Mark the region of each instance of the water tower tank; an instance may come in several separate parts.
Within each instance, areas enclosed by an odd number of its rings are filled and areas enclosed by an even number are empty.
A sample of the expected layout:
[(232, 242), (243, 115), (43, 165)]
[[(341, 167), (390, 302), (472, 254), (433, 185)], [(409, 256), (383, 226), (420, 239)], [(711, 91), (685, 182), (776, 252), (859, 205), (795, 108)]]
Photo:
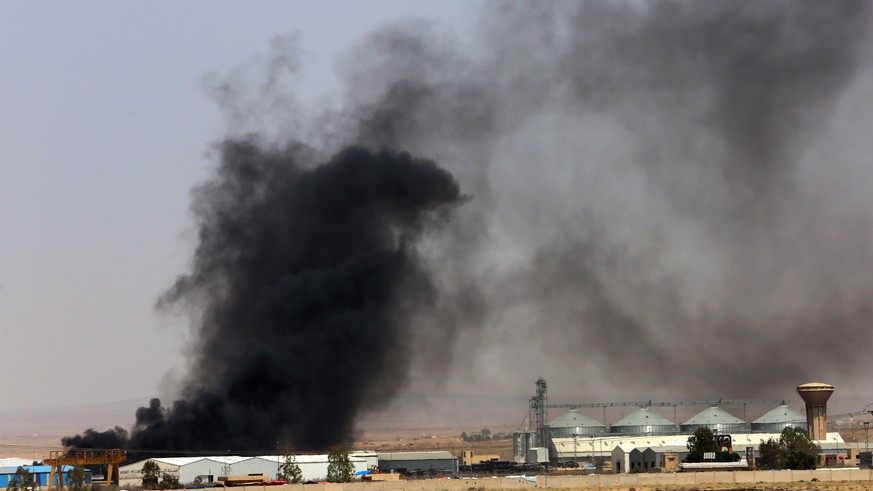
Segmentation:
[(826, 428), (827, 402), (834, 391), (834, 385), (816, 382), (799, 385), (796, 390), (806, 404), (807, 426), (808, 424), (809, 435), (812, 440), (826, 440)]

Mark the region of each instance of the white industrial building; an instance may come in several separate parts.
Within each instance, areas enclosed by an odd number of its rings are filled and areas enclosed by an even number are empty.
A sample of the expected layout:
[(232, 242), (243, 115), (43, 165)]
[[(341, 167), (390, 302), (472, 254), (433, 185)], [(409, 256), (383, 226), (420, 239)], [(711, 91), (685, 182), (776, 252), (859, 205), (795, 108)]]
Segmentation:
[[(142, 485), (142, 468), (149, 459), (158, 464), (162, 473), (167, 473), (178, 478), (180, 483), (186, 485), (198, 482), (205, 484), (218, 481), (219, 477), (232, 476), (265, 475), (271, 480), (275, 479), (278, 472), (278, 468), (285, 456), (269, 455), (252, 457), (234, 456), (227, 456), (152, 458), (121, 466), (119, 470), (119, 486), (123, 488)], [(295, 459), (302, 472), (304, 481), (324, 481), (327, 475), (328, 455), (297, 455)], [(372, 452), (354, 452), (349, 455), (355, 472), (369, 469), (378, 466), (378, 455)]]
[[(687, 441), (690, 434), (654, 435), (643, 435), (633, 436), (617, 434), (608, 434), (600, 436), (586, 437), (552, 438), (552, 457), (559, 461), (578, 460), (588, 460), (598, 457), (608, 459), (612, 462), (614, 472), (645, 471), (645, 462), (651, 461), (651, 455), (639, 455), (639, 459), (635, 459), (637, 453), (641, 453), (649, 449), (655, 454), (661, 456), (667, 453), (674, 453), (680, 456), (680, 462), (687, 452)], [(782, 433), (730, 433), (733, 450), (743, 456), (746, 448), (751, 446), (756, 453), (760, 445), (770, 439), (778, 441)], [(821, 448), (823, 454), (836, 454), (846, 450), (849, 446), (837, 432), (829, 432), (825, 440), (815, 441)], [(655, 467), (661, 467), (662, 463), (655, 459)], [(639, 461), (643, 467), (636, 467), (634, 463)], [(632, 455), (635, 450), (639, 451)]]

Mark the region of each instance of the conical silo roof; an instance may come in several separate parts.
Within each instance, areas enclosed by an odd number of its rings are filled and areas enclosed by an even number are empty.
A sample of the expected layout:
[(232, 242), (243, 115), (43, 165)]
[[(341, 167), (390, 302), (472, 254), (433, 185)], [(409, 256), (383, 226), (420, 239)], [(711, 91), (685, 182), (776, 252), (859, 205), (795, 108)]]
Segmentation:
[(779, 433), (786, 427), (794, 427), (805, 428), (807, 424), (806, 418), (798, 412), (785, 405), (780, 405), (752, 422), (752, 431)]
[(707, 427), (715, 432), (722, 433), (727, 433), (737, 431), (748, 431), (749, 424), (718, 407), (712, 406), (702, 411), (685, 422), (681, 426), (683, 432), (692, 432), (701, 427)]
[(549, 422), (549, 426), (553, 428), (562, 427), (581, 427), (604, 426), (602, 423), (592, 418), (578, 412), (578, 410), (573, 409)]
[(550, 428), (552, 437), (567, 437), (575, 435), (584, 435), (601, 434), (606, 432), (606, 425), (573, 409), (562, 415), (550, 421), (548, 425)]
[(647, 434), (674, 433), (676, 430), (676, 425), (671, 421), (658, 414), (651, 411), (647, 408), (641, 408), (636, 411), (623, 418), (611, 426), (611, 433), (632, 434)]

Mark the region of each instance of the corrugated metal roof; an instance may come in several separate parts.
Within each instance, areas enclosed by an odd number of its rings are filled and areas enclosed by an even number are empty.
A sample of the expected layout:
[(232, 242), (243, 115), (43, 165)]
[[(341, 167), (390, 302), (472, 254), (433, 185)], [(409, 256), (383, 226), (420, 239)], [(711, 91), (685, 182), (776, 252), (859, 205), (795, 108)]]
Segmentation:
[(683, 423), (683, 426), (688, 425), (713, 425), (720, 424), (724, 425), (737, 424), (745, 424), (746, 422), (732, 415), (719, 407), (712, 406), (702, 411), (690, 419)]
[[(47, 473), (51, 472), (52, 467), (45, 465), (38, 466), (28, 465), (23, 466), (12, 466), (0, 467), (0, 474), (13, 474), (17, 471), (19, 467), (24, 467), (28, 472), (33, 473)], [(62, 468), (62, 472), (68, 472), (74, 467), (69, 465), (63, 465)]]
[(622, 443), (624, 444), (615, 445), (612, 449), (609, 450), (614, 451), (617, 449), (625, 453), (629, 453), (631, 451), (635, 448), (636, 448), (634, 445), (626, 443)]
[(205, 457), (159, 457), (144, 459), (130, 464), (126, 464), (122, 467), (136, 466), (138, 464), (151, 460), (161, 465), (161, 464), (181, 467), (187, 465), (204, 460), (208, 460), (216, 462), (220, 464), (233, 464), (250, 458), (252, 457), (234, 456), (207, 456)]
[(28, 466), (33, 464), (33, 459), (15, 458), (2, 458), (0, 461), (0, 468), (11, 467)]
[(578, 412), (575, 408), (549, 422), (548, 426), (552, 428), (593, 427), (605, 427), (605, 425), (594, 419)]
[[(294, 455), (294, 458), (297, 463), (319, 463), (328, 462), (328, 454), (307, 454), (305, 455)], [(243, 459), (253, 459), (255, 458), (271, 462), (281, 463), (285, 461), (285, 455), (260, 455), (262, 456), (248, 457)], [(349, 456), (350, 462), (365, 462), (365, 455), (371, 455), (369, 454), (359, 454), (352, 452)]]
[(612, 425), (613, 427), (620, 426), (675, 426), (675, 424), (671, 421), (658, 414), (651, 411), (647, 408), (640, 408)]
[(801, 423), (806, 424), (806, 418), (798, 412), (785, 405), (782, 405), (775, 408), (754, 421), (753, 424), (770, 424), (793, 423)]
[(203, 460), (204, 460), (204, 457), (167, 457), (163, 458), (159, 458), (145, 459), (147, 460), (151, 460), (159, 464), (164, 464), (176, 466), (182, 466)]

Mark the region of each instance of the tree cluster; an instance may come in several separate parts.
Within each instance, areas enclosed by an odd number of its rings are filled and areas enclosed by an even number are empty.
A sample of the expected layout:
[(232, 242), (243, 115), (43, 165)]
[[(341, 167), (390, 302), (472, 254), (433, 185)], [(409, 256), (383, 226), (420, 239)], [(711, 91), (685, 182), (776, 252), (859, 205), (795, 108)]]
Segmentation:
[(154, 460), (147, 460), (142, 467), (142, 484), (143, 488), (148, 490), (157, 489), (161, 473), (160, 467)]
[(298, 484), (303, 482), (303, 476), (301, 468), (299, 467), (293, 454), (293, 449), (287, 445), (283, 451), (284, 458), (279, 468), (277, 479), (286, 481), (287, 483)]
[(796, 470), (815, 469), (817, 456), (820, 449), (809, 437), (807, 430), (794, 427), (788, 427), (783, 430), (778, 441), (770, 439), (759, 446), (760, 457), (758, 467), (764, 469), (791, 469)]
[(513, 438), (513, 434), (501, 432), (493, 433), (487, 428), (483, 428), (477, 433), (472, 433), (462, 432), (460, 436), (465, 441), (481, 441), (500, 440)]
[(87, 473), (83, 465), (75, 465), (72, 469), (68, 471), (66, 478), (66, 485), (73, 491), (83, 491), (86, 487)]
[(10, 477), (7, 487), (7, 491), (22, 491), (33, 486), (34, 476), (25, 468), (19, 465), (14, 475)]
[(327, 479), (329, 482), (340, 483), (350, 482), (354, 473), (354, 465), (351, 463), (348, 450), (342, 447), (334, 447), (329, 450), (328, 457), (328, 470)]
[(703, 462), (705, 453), (709, 452), (714, 453), (716, 462), (735, 462), (740, 460), (740, 456), (736, 453), (732, 453), (721, 449), (712, 431), (706, 427), (700, 427), (687, 440), (688, 455), (684, 461), (690, 463)]
[(168, 473), (163, 473), (161, 480), (157, 488), (162, 490), (177, 489), (181, 489), (185, 487), (179, 482), (179, 478)]

